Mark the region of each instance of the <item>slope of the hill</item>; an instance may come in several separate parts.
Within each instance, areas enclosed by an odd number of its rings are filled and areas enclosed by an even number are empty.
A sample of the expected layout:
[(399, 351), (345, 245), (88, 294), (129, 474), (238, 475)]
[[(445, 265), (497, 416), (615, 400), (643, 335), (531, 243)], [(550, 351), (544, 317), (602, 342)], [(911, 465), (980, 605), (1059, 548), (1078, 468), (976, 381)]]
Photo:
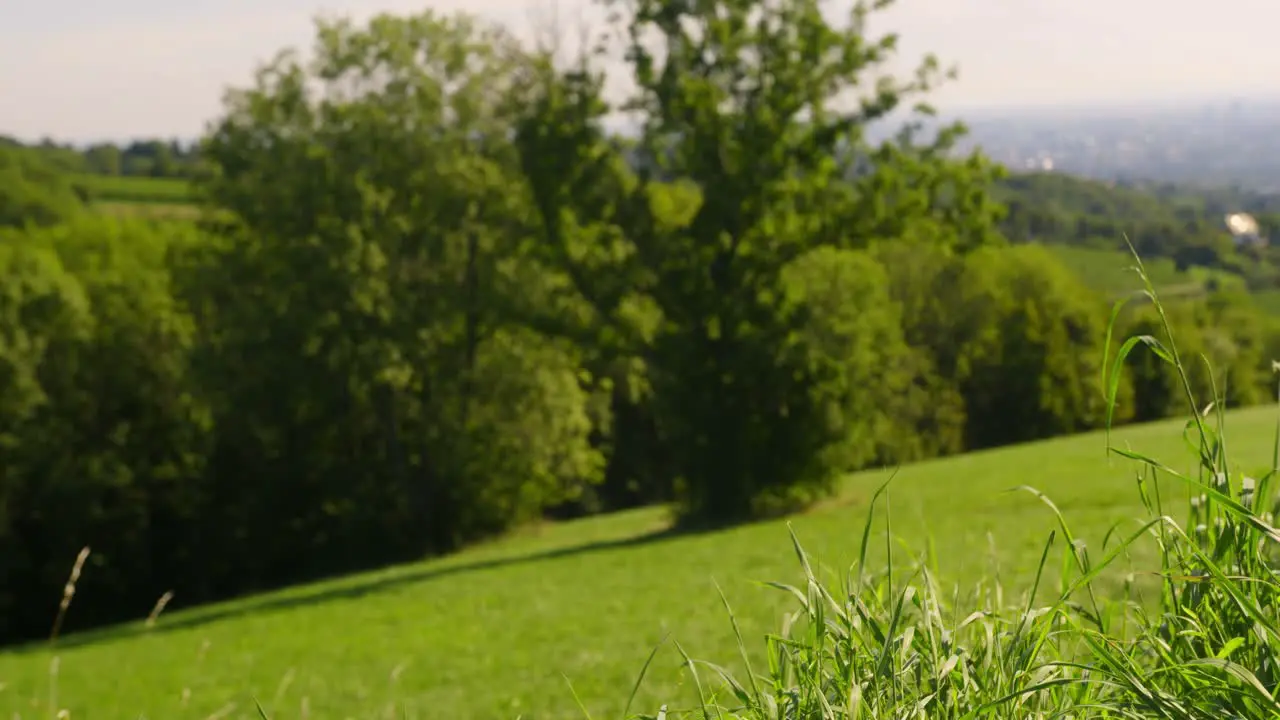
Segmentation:
[(94, 174), (81, 174), (76, 176), (77, 181), (88, 190), (94, 208), (100, 212), (120, 216), (135, 216), (161, 218), (187, 218), (198, 216), (198, 207), (192, 203), (190, 182), (181, 178), (159, 178)]
[[(1246, 290), (1263, 300), (1258, 305), (1270, 311), (1271, 307), (1264, 297), (1280, 287), (1280, 248), (1265, 242), (1270, 236), (1280, 237), (1280, 198), (1241, 190), (1180, 188), (1169, 184), (1123, 185), (1057, 173), (1015, 173), (997, 183), (992, 195), (1006, 206), (1008, 212), (1001, 231), (1014, 243), (1034, 242), (1050, 246), (1060, 258), (1093, 288), (1113, 297), (1130, 292), (1135, 287), (1129, 243), (1139, 252), (1157, 287), (1168, 297), (1201, 295), (1223, 289)], [(1246, 211), (1258, 218), (1262, 245), (1237, 244), (1225, 228), (1225, 214)]]
[(1038, 240), (1043, 242), (1110, 246), (1122, 243), (1121, 234), (1127, 234), (1136, 243), (1148, 243), (1156, 250), (1162, 246), (1170, 254), (1182, 245), (1197, 245), (1225, 238), (1224, 215), (1233, 212), (1250, 212), (1258, 217), (1264, 235), (1280, 230), (1280, 197), (1240, 190), (1184, 188), (1169, 184), (1120, 184), (1053, 172), (1011, 173), (996, 185), (993, 195), (1011, 210), (1003, 228), (1014, 241)]
[[(566, 678), (595, 717), (617, 716), (648, 651), (668, 634), (695, 656), (725, 663), (736, 656), (733, 635), (714, 587), (717, 582), (733, 605), (752, 650), (759, 652), (761, 633), (776, 629), (786, 598), (756, 582), (799, 578), (783, 521), (700, 535), (666, 535), (662, 512), (652, 509), (550, 526), (437, 561), (386, 570), (163, 617), (149, 632), (140, 625), (65, 640), (59, 649), (31, 648), (0, 653), (0, 710), (7, 716), (51, 716), (50, 702), (80, 718), (256, 717), (255, 698), (275, 717), (546, 718), (581, 717)], [(932, 537), (944, 580), (966, 591), (996, 573), (1010, 586), (1023, 585), (1055, 523), (1045, 507), (1026, 494), (1005, 492), (1016, 485), (1030, 484), (1047, 492), (1065, 512), (1079, 536), (1097, 548), (1111, 525), (1141, 516), (1132, 463), (1105, 458), (1103, 435), (1097, 433), (911, 465), (898, 472), (891, 495), (893, 532), (917, 551)], [(869, 499), (888, 471), (863, 473), (850, 479), (840, 499), (790, 522), (822, 565), (843, 570), (856, 556)], [(1246, 471), (1269, 464), (1276, 410), (1263, 408), (1232, 413), (1228, 425), (1234, 455)], [(1153, 455), (1181, 470), (1194, 466), (1181, 437), (1182, 420), (1122, 429), (1112, 441)], [(638, 698), (643, 708), (690, 699), (688, 683), (681, 685), (676, 653), (668, 646), (661, 651)], [(1180, 518), (1184, 491), (1165, 485)], [(883, 560), (883, 536), (874, 536), (873, 562)], [(1138, 552), (1134, 561), (1139, 572), (1149, 554)]]
[[(1055, 256), (1091, 288), (1111, 298), (1132, 294), (1142, 283), (1134, 270), (1134, 258), (1129, 251), (1057, 244), (1049, 246)], [(1227, 270), (1198, 267), (1179, 269), (1172, 259), (1165, 257), (1143, 258), (1143, 265), (1153, 284), (1165, 299), (1205, 294), (1209, 288), (1239, 290), (1247, 289), (1244, 278)]]

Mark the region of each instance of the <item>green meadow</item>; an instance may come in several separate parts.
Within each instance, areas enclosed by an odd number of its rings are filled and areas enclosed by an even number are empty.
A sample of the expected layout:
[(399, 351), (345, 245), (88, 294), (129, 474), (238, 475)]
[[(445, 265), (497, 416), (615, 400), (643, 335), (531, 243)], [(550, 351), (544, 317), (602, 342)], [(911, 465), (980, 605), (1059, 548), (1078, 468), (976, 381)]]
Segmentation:
[[(650, 650), (660, 646), (631, 709), (655, 712), (660, 704), (692, 705), (696, 695), (674, 647), (739, 670), (734, 632), (717, 587), (731, 605), (753, 663), (763, 658), (763, 634), (775, 631), (795, 600), (761, 582), (803, 579), (787, 531), (790, 524), (819, 574), (839, 573), (856, 560), (873, 493), (890, 478), (887, 506), (895, 568), (931, 547), (942, 586), (963, 596), (999, 582), (1010, 599), (1028, 587), (1055, 521), (1048, 507), (1028, 493), (1009, 490), (1025, 484), (1040, 489), (1058, 505), (1079, 538), (1099, 552), (1111, 527), (1132, 531), (1146, 514), (1134, 483), (1138, 464), (1106, 453), (1103, 433), (1091, 433), (850, 476), (838, 498), (801, 516), (712, 533), (679, 535), (668, 532), (663, 510), (649, 509), (532, 528), (442, 560), (403, 566), (188, 611), (164, 613), (152, 627), (137, 624), (66, 638), (59, 647), (35, 646), (0, 653), (0, 706), (6, 717), (50, 717), (54, 707), (68, 710), (71, 718), (257, 718), (256, 701), (273, 717), (560, 718), (619, 717)], [(1260, 407), (1227, 415), (1232, 456), (1244, 472), (1270, 467), (1276, 409)], [(1141, 451), (1193, 476), (1195, 463), (1178, 420), (1123, 428), (1112, 434), (1113, 446)], [(1153, 549), (1142, 543), (1102, 587), (1119, 594), (1116, 576), (1159, 570)], [(884, 513), (877, 509), (866, 561), (869, 567), (886, 566)], [(1183, 521), (1187, 492), (1171, 482), (1160, 483), (1174, 518)], [(77, 596), (69, 612), (93, 597)]]
[[(1132, 256), (1123, 251), (1057, 244), (1048, 246), (1063, 264), (1074, 272), (1093, 289), (1114, 297), (1133, 293), (1139, 282), (1133, 269)], [(1181, 272), (1170, 257), (1144, 258), (1143, 264), (1151, 281), (1164, 298), (1204, 294), (1209, 281), (1215, 281), (1220, 289), (1245, 289), (1242, 277), (1226, 271), (1196, 267)]]
[(122, 204), (156, 204), (181, 205), (191, 203), (191, 186), (184, 178), (156, 178), (132, 176), (116, 176), (92, 174), (82, 174), (75, 177), (76, 182), (84, 186), (97, 202)]

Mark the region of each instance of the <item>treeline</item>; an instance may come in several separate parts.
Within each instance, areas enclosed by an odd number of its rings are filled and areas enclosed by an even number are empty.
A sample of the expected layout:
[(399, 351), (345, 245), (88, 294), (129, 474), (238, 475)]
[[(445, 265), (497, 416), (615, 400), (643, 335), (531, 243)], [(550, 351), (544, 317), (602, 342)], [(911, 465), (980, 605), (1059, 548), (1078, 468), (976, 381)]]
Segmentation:
[(1008, 176), (996, 184), (992, 195), (1008, 208), (999, 228), (1012, 242), (1034, 242), (1126, 250), (1130, 242), (1145, 258), (1168, 257), (1181, 269), (1201, 267), (1225, 270), (1242, 276), (1252, 291), (1280, 288), (1280, 245), (1238, 246), (1226, 229), (1224, 220), (1227, 213), (1248, 212), (1258, 220), (1262, 239), (1280, 240), (1280, 196), (1228, 189), (1195, 191), (1168, 184), (1115, 184), (1054, 173), (1028, 173)]
[(0, 144), (0, 227), (48, 226), (60, 223), (85, 210), (90, 194), (88, 189), (79, 184), (45, 155), (22, 148)]
[[(953, 157), (954, 131), (869, 144), (860, 129), (928, 89), (939, 75), (931, 63), (909, 81), (885, 83), (856, 110), (836, 113), (829, 101), (880, 67), (893, 42), (832, 25), (811, 1), (638, 4), (619, 37), (654, 37), (658, 46), (628, 47), (643, 133), (631, 144), (608, 135), (601, 75), (590, 56), (566, 67), (467, 16), (420, 15), (322, 24), (312, 58), (283, 55), (233, 96), (202, 145), (200, 192), (219, 220), (196, 223), (125, 221), (78, 212), (0, 230), (0, 638), (12, 641), (46, 634), (70, 564), (84, 544), (93, 548), (67, 628), (141, 617), (165, 591), (185, 605), (443, 551), (535, 518), (669, 502), (684, 525), (713, 526), (795, 509), (827, 494), (848, 471), (1096, 428), (1104, 423), (1102, 342), (1110, 308), (1040, 246), (1007, 244), (997, 228), (1005, 211), (989, 194), (1001, 171), (979, 156)], [(1237, 405), (1267, 397), (1277, 328), (1238, 297), (1216, 296), (1172, 309), (1184, 353), (1205, 352)], [(1181, 391), (1167, 368), (1138, 353), (1123, 377), (1119, 421), (1161, 418), (1177, 409)], [(1120, 332), (1156, 330), (1149, 307), (1124, 313)], [(10, 173), (0, 184), (0, 199), (22, 193), (40, 178)], [(1194, 389), (1208, 399), (1211, 378), (1201, 373)]]
[(37, 143), (25, 144), (16, 139), (0, 136), (0, 150), (7, 148), (19, 148), (36, 151), (64, 172), (116, 176), (166, 178), (193, 178), (200, 170), (197, 145), (191, 143), (184, 143), (176, 139), (140, 139), (125, 143), (100, 142), (81, 147), (47, 138)]
[(100, 202), (135, 203), (140, 201), (150, 204), (160, 202), (184, 206), (189, 202), (188, 185), (185, 181), (144, 180), (140, 182), (131, 179), (114, 181), (104, 176), (89, 174), (67, 167), (58, 161), (58, 156), (44, 149), (0, 144), (0, 207), (0, 227), (20, 227), (30, 224), (45, 226), (57, 223), (84, 212)]

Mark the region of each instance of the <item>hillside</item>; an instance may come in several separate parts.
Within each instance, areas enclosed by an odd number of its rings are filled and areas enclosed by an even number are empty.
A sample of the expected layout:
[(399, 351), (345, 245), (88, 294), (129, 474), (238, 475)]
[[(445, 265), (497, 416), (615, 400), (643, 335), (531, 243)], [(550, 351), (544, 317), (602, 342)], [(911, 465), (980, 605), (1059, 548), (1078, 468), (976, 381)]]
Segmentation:
[[(1133, 269), (1134, 261), (1131, 252), (1120, 250), (1059, 244), (1050, 246), (1055, 256), (1092, 288), (1110, 298), (1116, 298), (1134, 293), (1141, 283)], [(1204, 295), (1210, 287), (1223, 290), (1247, 290), (1245, 278), (1226, 270), (1198, 267), (1178, 269), (1174, 260), (1163, 257), (1143, 258), (1143, 264), (1157, 290), (1166, 298)]]
[(1131, 185), (1111, 183), (1058, 173), (1015, 173), (997, 182), (992, 195), (1010, 209), (1002, 228), (1014, 242), (1039, 242), (1121, 248), (1126, 235), (1144, 254), (1177, 257), (1181, 251), (1191, 265), (1226, 261), (1227, 257), (1198, 260), (1186, 250), (1205, 247), (1220, 255), (1231, 255), (1231, 245), (1223, 223), (1226, 212), (1247, 212), (1257, 215), (1264, 236), (1280, 231), (1280, 197), (1226, 189), (1201, 190), (1165, 184)]
[(76, 176), (76, 180), (86, 188), (95, 200), (106, 202), (140, 204), (144, 205), (165, 204), (188, 204), (192, 202), (191, 189), (187, 180), (172, 178), (157, 178), (101, 175), (97, 174), (81, 174)]
[(111, 215), (125, 217), (170, 218), (178, 219), (195, 217), (200, 213), (193, 201), (188, 181), (177, 178), (159, 178), (81, 174), (76, 178), (89, 192), (92, 204), (97, 211)]
[[(760, 523), (723, 532), (683, 536), (666, 534), (663, 514), (647, 509), (538, 528), (438, 561), (405, 566), (164, 616), (151, 631), (138, 624), (72, 638), (58, 650), (56, 677), (50, 677), (51, 653), (43, 648), (0, 652), (0, 708), (7, 714), (45, 711), (50, 693), (74, 716), (110, 720), (142, 717), (251, 717), (254, 697), (278, 717), (363, 717), (393, 710), (410, 718), (563, 718), (579, 716), (566, 677), (594, 717), (617, 717), (648, 652), (668, 635), (695, 656), (723, 663), (736, 656), (735, 643), (714, 583), (721, 585), (758, 660), (761, 634), (777, 629), (787, 598), (758, 581), (795, 582), (799, 573), (783, 521)], [(1051, 514), (1030, 495), (1004, 492), (1023, 483), (1042, 489), (1058, 504), (1079, 536), (1096, 548), (1112, 524), (1144, 515), (1133, 481), (1135, 465), (1104, 456), (1104, 436), (1094, 433), (907, 466), (898, 473), (891, 490), (892, 531), (918, 553), (933, 541), (945, 584), (969, 593), (984, 574), (1005, 583), (1009, 597), (1026, 584), (1053, 523)], [(791, 521), (799, 537), (822, 565), (839, 572), (855, 559), (869, 498), (890, 473), (872, 470), (849, 478), (839, 498)], [(1268, 464), (1276, 410), (1262, 408), (1230, 414), (1233, 453), (1246, 471)], [(1183, 420), (1125, 428), (1113, 439), (1184, 470), (1194, 463), (1180, 437)], [(678, 680), (678, 656), (669, 644), (661, 650), (635, 707), (651, 711), (660, 703), (689, 701), (692, 689)], [(1166, 499), (1180, 518), (1185, 490), (1165, 485)], [(1134, 559), (1133, 570), (1149, 570), (1149, 546)], [(882, 540), (873, 540), (871, 563), (883, 561)]]
[(1280, 197), (1242, 190), (1186, 188), (1166, 183), (1116, 184), (1057, 173), (1016, 173), (998, 182), (992, 195), (1009, 209), (1000, 229), (1014, 243), (1042, 243), (1052, 247), (1057, 255), (1091, 287), (1113, 298), (1135, 290), (1130, 243), (1142, 257), (1157, 287), (1171, 296), (1196, 297), (1220, 290), (1249, 291), (1268, 313), (1275, 308), (1266, 297), (1280, 288), (1280, 254), (1274, 245), (1256, 248), (1236, 247), (1224, 226), (1225, 213), (1248, 212), (1257, 217), (1263, 238), (1280, 234)]

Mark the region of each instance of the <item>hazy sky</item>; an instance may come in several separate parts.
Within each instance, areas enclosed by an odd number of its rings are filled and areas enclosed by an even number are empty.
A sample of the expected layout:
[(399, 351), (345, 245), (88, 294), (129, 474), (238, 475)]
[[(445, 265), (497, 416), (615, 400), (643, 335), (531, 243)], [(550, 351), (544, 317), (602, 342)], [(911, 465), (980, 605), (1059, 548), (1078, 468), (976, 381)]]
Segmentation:
[[(548, 17), (554, 7), (563, 24), (600, 17), (586, 0), (0, 0), (0, 133), (32, 139), (44, 135), (75, 141), (155, 135), (194, 137), (219, 110), (223, 88), (247, 83), (256, 64), (285, 46), (308, 46), (312, 35), (311, 19), (321, 11), (364, 18), (380, 11), (411, 12), (427, 6), (445, 10), (467, 9), (531, 33), (534, 19)], [(935, 97), (943, 109), (993, 105), (1010, 106), (1156, 99), (1184, 95), (1280, 93), (1280, 51), (1275, 30), (1280, 27), (1280, 2), (1273, 0), (900, 0), (873, 28), (901, 32), (903, 65), (929, 50), (960, 66), (961, 78)]]

